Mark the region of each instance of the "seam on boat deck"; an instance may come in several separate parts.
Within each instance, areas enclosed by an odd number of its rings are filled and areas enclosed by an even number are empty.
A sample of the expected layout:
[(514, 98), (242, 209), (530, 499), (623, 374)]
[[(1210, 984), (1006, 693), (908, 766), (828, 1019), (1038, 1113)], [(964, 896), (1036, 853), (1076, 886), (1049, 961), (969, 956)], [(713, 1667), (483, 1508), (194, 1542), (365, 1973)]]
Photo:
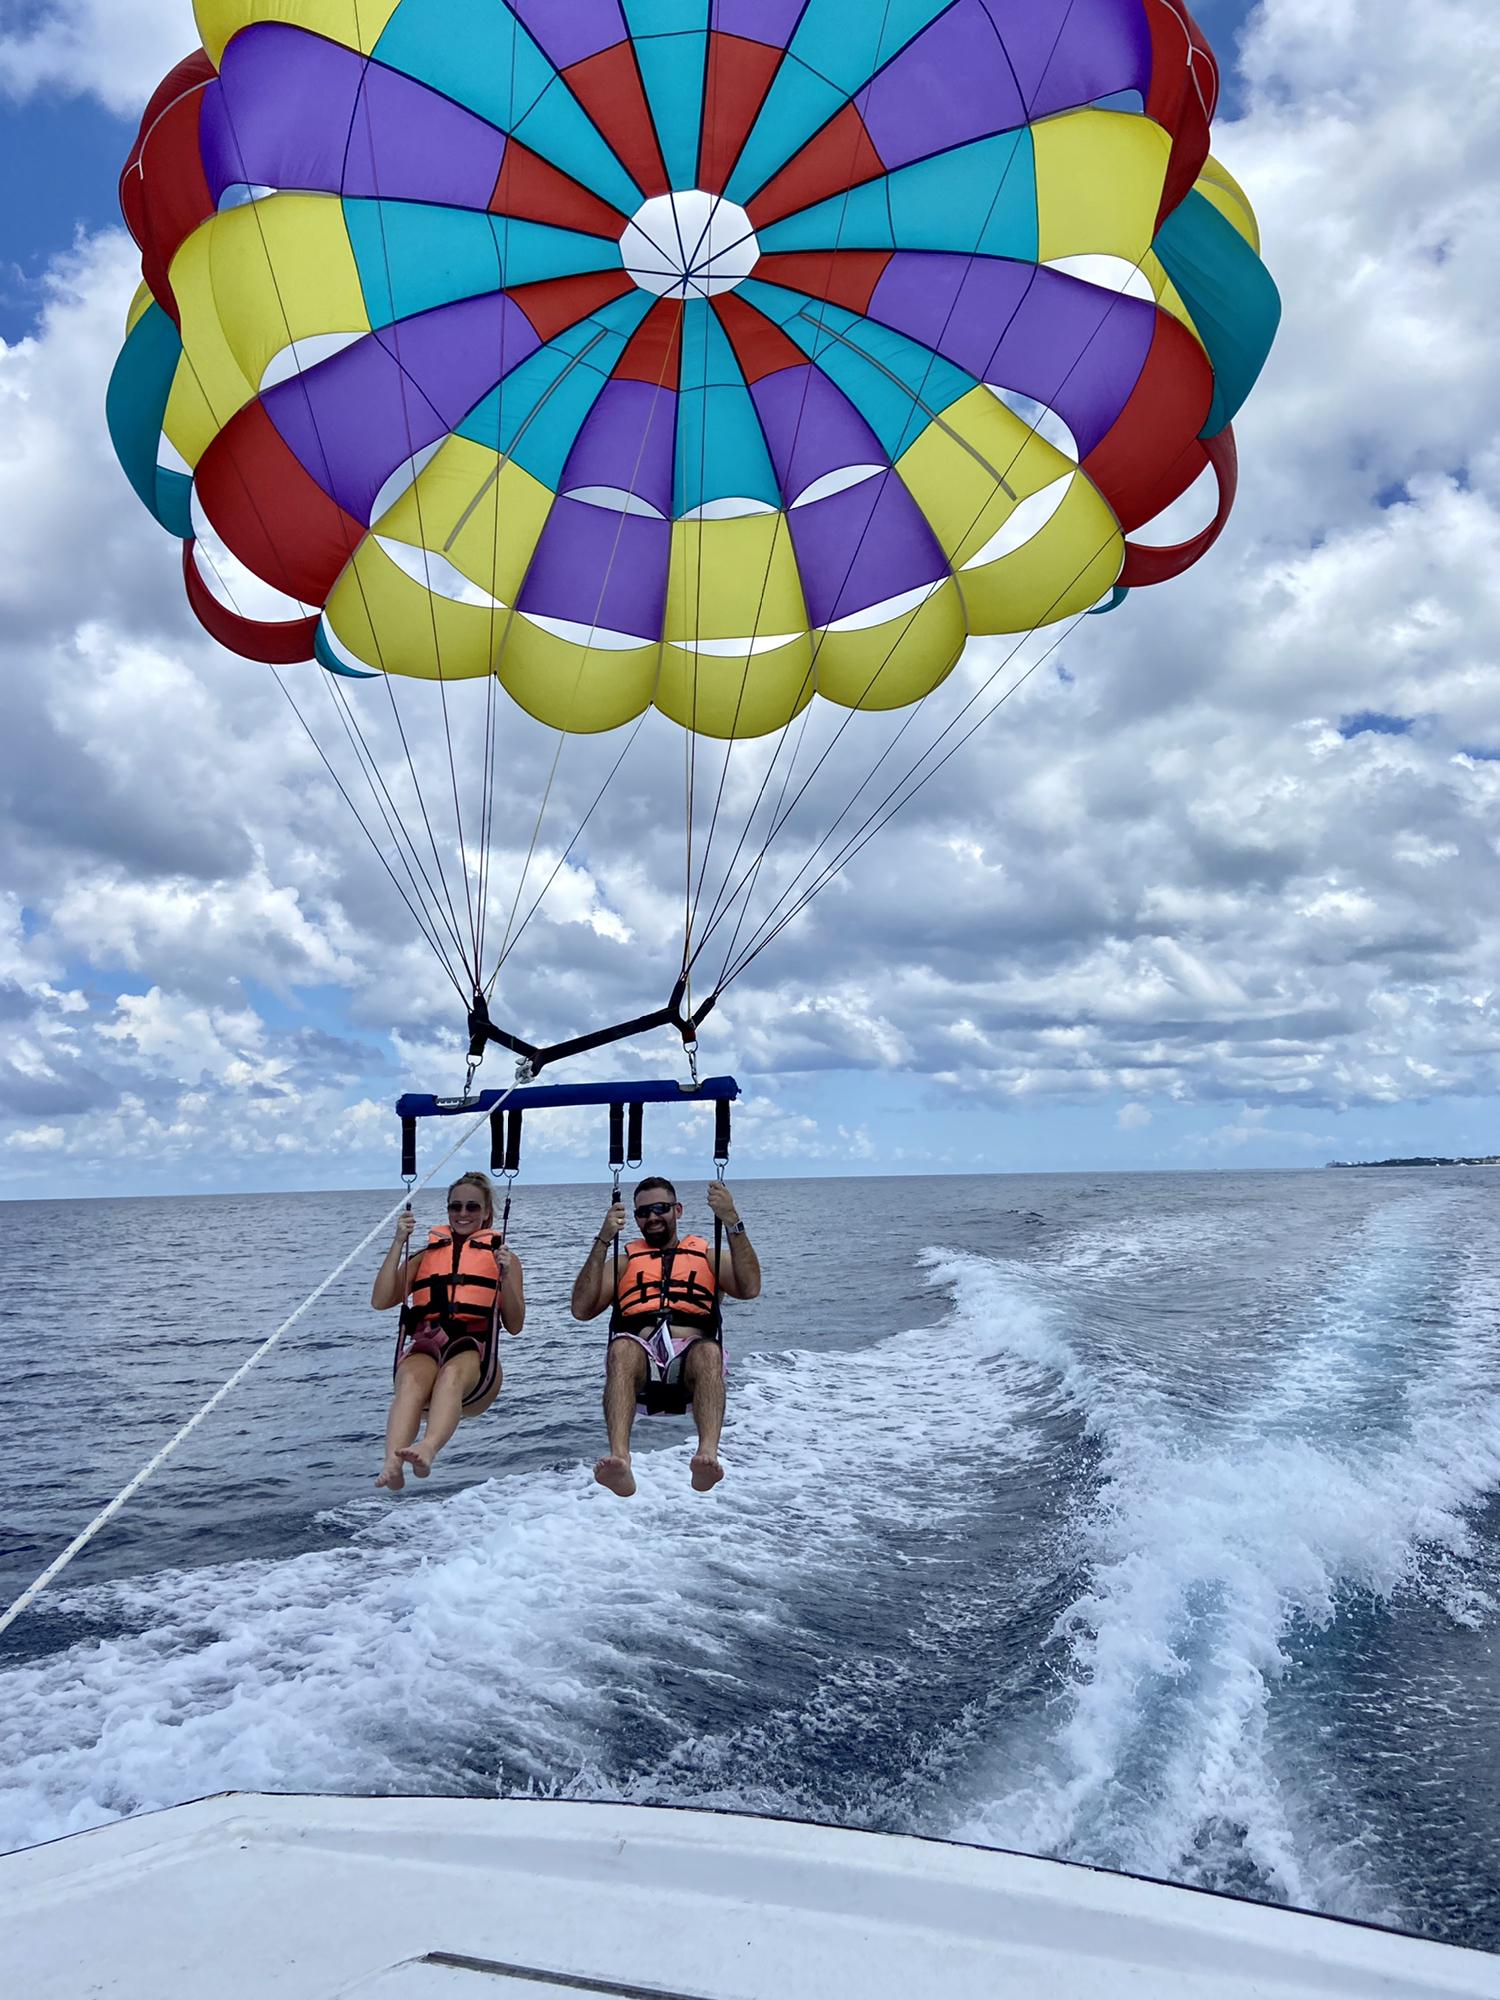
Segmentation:
[(611, 1996), (611, 2000), (703, 2000), (699, 1996), (654, 1986), (644, 1986), (513, 1964), (457, 1953), (434, 1951), (425, 1955), (418, 1963), (437, 1965), (554, 1986), (575, 1991)]

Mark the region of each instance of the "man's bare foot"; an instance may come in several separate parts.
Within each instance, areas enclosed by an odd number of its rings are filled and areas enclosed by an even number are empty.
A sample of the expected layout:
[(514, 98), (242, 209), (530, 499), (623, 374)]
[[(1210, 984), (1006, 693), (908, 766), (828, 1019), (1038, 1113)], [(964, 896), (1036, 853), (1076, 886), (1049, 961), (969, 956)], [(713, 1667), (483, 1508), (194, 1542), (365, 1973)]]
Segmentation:
[(396, 1492), (403, 1490), (405, 1482), (403, 1469), (399, 1455), (392, 1454), (387, 1456), (382, 1470), (375, 1483), (377, 1487)]
[(410, 1467), (417, 1477), (426, 1479), (431, 1469), (432, 1457), (425, 1445), (417, 1444), (401, 1450), (397, 1456), (402, 1462)]
[(594, 1481), (621, 1497), (628, 1497), (636, 1491), (636, 1485), (628, 1459), (610, 1456), (599, 1459), (594, 1468)]
[(710, 1457), (700, 1452), (694, 1455), (691, 1461), (691, 1482), (695, 1491), (706, 1492), (723, 1479), (724, 1473), (722, 1466), (716, 1457)]

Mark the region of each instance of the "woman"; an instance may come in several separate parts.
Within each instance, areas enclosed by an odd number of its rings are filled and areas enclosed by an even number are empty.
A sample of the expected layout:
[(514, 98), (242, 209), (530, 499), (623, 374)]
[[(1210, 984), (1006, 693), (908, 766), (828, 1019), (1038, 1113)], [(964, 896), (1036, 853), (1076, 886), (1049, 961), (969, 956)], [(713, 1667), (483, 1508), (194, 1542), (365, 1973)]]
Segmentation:
[[(394, 1373), (395, 1389), (387, 1424), (385, 1461), (376, 1486), (395, 1492), (403, 1489), (405, 1466), (425, 1479), (439, 1450), (450, 1440), (462, 1415), (481, 1415), (498, 1395), (502, 1377), (498, 1356), (498, 1325), (514, 1336), (523, 1330), (525, 1310), (521, 1261), (493, 1229), (494, 1187), (482, 1172), (463, 1174), (448, 1190), (448, 1224), (431, 1229), (427, 1245), (413, 1260), (407, 1253), (415, 1219), (409, 1207), (398, 1220), (395, 1235), (372, 1288), (371, 1305), (378, 1310), (403, 1307)], [(416, 1441), (424, 1408), (428, 1414), (425, 1435)]]

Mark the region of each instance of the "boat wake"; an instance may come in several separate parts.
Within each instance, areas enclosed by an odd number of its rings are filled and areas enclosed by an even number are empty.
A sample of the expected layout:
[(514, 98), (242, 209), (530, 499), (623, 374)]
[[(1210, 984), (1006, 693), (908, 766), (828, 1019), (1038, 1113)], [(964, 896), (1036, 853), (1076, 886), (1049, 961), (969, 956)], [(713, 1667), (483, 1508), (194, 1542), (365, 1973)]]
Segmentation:
[(707, 1498), (689, 1490), (685, 1427), (642, 1431), (638, 1497), (625, 1504), (593, 1485), (585, 1462), (507, 1473), (457, 1492), (349, 1504), (325, 1520), (331, 1545), (293, 1558), (175, 1571), (59, 1595), (56, 1607), (111, 1631), (0, 1676), (0, 1845), (21, 1845), (222, 1789), (481, 1795), (518, 1792), (724, 1807), (941, 1835), (1075, 1859), (1367, 1917), (1400, 1917), (1401, 1887), (1375, 1859), (1382, 1830), (1339, 1793), (1331, 1724), (1349, 1709), (1363, 1621), (1422, 1613), (1461, 1630), (1489, 1616), (1471, 1522), (1500, 1479), (1496, 1267), (1485, 1235), (1429, 1199), (1391, 1204), (1282, 1284), (1272, 1313), (1202, 1294), (1168, 1314), (1161, 1292), (1222, 1225), (1170, 1220), (999, 1257), (929, 1252), (936, 1323), (841, 1353), (806, 1349), (736, 1361), (723, 1486)]

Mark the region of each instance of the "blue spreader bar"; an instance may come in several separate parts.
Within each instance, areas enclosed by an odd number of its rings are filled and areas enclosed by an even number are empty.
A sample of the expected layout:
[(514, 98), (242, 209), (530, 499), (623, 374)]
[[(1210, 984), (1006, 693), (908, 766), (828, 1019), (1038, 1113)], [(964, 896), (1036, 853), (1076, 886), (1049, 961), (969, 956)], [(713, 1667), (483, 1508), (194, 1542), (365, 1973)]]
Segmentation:
[(403, 1119), (486, 1113), (502, 1105), (506, 1111), (553, 1107), (677, 1102), (689, 1104), (705, 1101), (734, 1101), (741, 1095), (740, 1086), (731, 1076), (703, 1079), (695, 1090), (672, 1079), (549, 1085), (526, 1085), (508, 1091), (490, 1090), (468, 1098), (407, 1093), (396, 1104), (396, 1114)]

